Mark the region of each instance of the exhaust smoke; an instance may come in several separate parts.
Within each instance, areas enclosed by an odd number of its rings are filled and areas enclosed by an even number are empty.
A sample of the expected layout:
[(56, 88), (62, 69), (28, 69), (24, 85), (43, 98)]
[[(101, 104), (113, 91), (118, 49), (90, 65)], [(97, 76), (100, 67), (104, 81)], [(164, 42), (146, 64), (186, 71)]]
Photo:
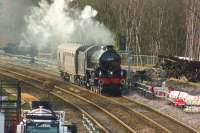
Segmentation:
[(46, 52), (49, 51), (55, 53), (58, 45), (68, 42), (76, 42), (88, 44), (112, 44), (113, 40), (112, 33), (101, 23), (94, 19), (98, 12), (90, 6), (86, 6), (82, 11), (78, 9), (71, 8), (68, 6), (71, 0), (53, 0), (51, 4), (46, 0), (41, 0), (38, 5), (40, 6), (31, 7), (28, 14), (24, 16), (26, 24), (26, 31), (22, 33), (22, 37), (21, 46), (27, 45), (36, 47), (40, 51)]

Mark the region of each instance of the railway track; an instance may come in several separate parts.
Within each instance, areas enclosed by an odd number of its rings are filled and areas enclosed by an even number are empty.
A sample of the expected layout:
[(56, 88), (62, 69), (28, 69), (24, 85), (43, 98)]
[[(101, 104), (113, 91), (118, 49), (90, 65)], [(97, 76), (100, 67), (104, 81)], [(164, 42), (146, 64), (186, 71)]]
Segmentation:
[[(85, 114), (90, 118), (97, 123), (99, 123), (96, 125), (100, 125), (99, 127), (103, 130), (101, 131), (108, 133), (108, 132), (119, 133), (135, 133), (135, 132), (132, 128), (128, 126), (122, 121), (118, 118), (108, 111), (86, 99), (72, 93), (68, 92), (68, 93), (66, 92), (64, 93), (60, 91), (61, 89), (61, 87), (58, 91), (57, 89), (52, 91), (51, 94), (55, 95), (65, 101), (72, 104), (74, 106), (75, 106)], [(32, 83), (32, 81), (28, 79), (29, 77), (26, 76), (21, 74), (17, 74), (16, 72), (13, 72), (15, 75), (9, 74), (7, 70), (0, 69), (1, 73), (1, 74), (5, 75), (9, 77), (19, 79), (24, 82), (29, 84), (35, 87), (42, 89), (42, 86), (35, 82)], [(102, 122), (97, 122), (97, 121), (101, 121)], [(113, 127), (117, 127), (118, 128), (113, 128)]]
[[(100, 95), (92, 96), (96, 94), (93, 94), (89, 93), (86, 91), (81, 90), (77, 91), (76, 89), (71, 89), (71, 92), (64, 89), (60, 87), (54, 87), (60, 91), (53, 91), (58, 92), (59, 92), (62, 90), (64, 92), (59, 94), (65, 94), (70, 93), (77, 97), (78, 98), (82, 98), (80, 99), (88, 102), (89, 101), (94, 101), (97, 103), (91, 103), (95, 106), (100, 109), (104, 112), (108, 114), (113, 118), (118, 121), (121, 125), (127, 129), (129, 130), (125, 131), (120, 131), (120, 126), (111, 126), (112, 128), (115, 127), (119, 127), (115, 130), (117, 130), (117, 132), (144, 132), (144, 130), (147, 132), (166, 132), (165, 129), (161, 129), (163, 128), (156, 125), (156, 126), (150, 122), (140, 116), (136, 115), (132, 110), (126, 111), (128, 109), (124, 107), (121, 109), (119, 109), (123, 107), (119, 107), (122, 105), (110, 103), (105, 101), (105, 99), (102, 100), (102, 98), (98, 96)], [(13, 72), (14, 70), (10, 73), (17, 75), (17, 79), (25, 80), (27, 83), (27, 78), (28, 79), (32, 78), (30, 76), (26, 76), (15, 72)], [(34, 81), (36, 81), (40, 82), (41, 78), (38, 80), (39, 79), (34, 79)], [(8, 70), (2, 70), (1, 68), (1, 71), (6, 71), (4, 72), (8, 73)], [(72, 94), (75, 92), (81, 92), (78, 94)], [(22, 76), (26, 79), (24, 79), (20, 76)], [(87, 99), (88, 97), (93, 99)], [(96, 96), (100, 99), (95, 98)], [(96, 109), (93, 109), (93, 113), (94, 111)], [(95, 115), (96, 113), (98, 111), (95, 111)], [(28, 80), (29, 83), (31, 81), (29, 80)], [(106, 110), (105, 107), (105, 106), (107, 106)], [(112, 131), (110, 132), (114, 132), (116, 131)], [(110, 123), (114, 124), (113, 122)], [(36, 82), (33, 83), (36, 84)], [(129, 118), (133, 117), (132, 118), (132, 119)], [(81, 96), (79, 95), (82, 94)], [(108, 121), (107, 119), (106, 121)], [(116, 117), (117, 116), (119, 117)]]
[[(86, 111), (87, 109), (87, 113), (89, 113), (95, 119), (99, 121), (105, 128), (108, 132), (119, 133), (130, 133), (137, 133), (132, 128), (128, 126), (122, 121), (117, 117), (110, 112), (101, 107), (94, 103), (84, 98), (74, 94), (70, 92), (62, 91), (61, 92), (62, 88), (58, 88), (60, 89), (57, 89), (50, 93), (57, 96), (64, 100), (66, 99), (70, 99), (70, 102), (76, 105), (77, 105), (78, 102), (78, 106)], [(116, 127), (118, 128), (115, 128)]]
[[(98, 126), (101, 132), (108, 133), (112, 132), (112, 130), (106, 130), (114, 126), (115, 126), (119, 127), (121, 125), (119, 123), (115, 122), (112, 121), (112, 117), (110, 118), (109, 116), (105, 116), (105, 114), (100, 111), (95, 107), (91, 106), (90, 104), (86, 103), (81, 100), (77, 99), (78, 98), (71, 96), (72, 95), (68, 94), (69, 95), (61, 93), (61, 91), (54, 91), (50, 93), (70, 104), (82, 113), (86, 115), (89, 118)], [(34, 87), (35, 88), (43, 90), (43, 86), (42, 85), (35, 82), (31, 82), (31, 80), (23, 79), (22, 80), (21, 74), (19, 75), (14, 75), (7, 73), (9, 71), (2, 71), (2, 68), (0, 71), (1, 71), (0, 73), (5, 76), (10, 78), (19, 79), (25, 83), (30, 85)], [(110, 126), (105, 128), (105, 125), (101, 124), (100, 121), (103, 118), (109, 122), (112, 122), (112, 124), (104, 123)], [(123, 127), (120, 128), (123, 128), (123, 129), (119, 129), (120, 132), (129, 132), (128, 130), (124, 129), (125, 128)], [(87, 109), (84, 108), (87, 107)], [(103, 116), (105, 117), (102, 117)]]
[[(53, 101), (55, 102), (51, 103), (55, 111), (56, 110), (62, 110), (66, 112), (66, 120), (67, 120), (76, 124), (78, 128), (78, 133), (88, 133), (88, 131), (84, 126), (82, 121), (83, 119), (82, 114), (86, 114), (85, 112), (76, 107), (76, 105), (74, 105), (68, 101), (64, 101), (61, 99), (57, 98), (57, 96), (51, 95), (51, 97), (49, 97), (50, 95), (45, 94), (43, 90), (37, 89), (37, 88), (27, 84), (21, 84), (22, 91), (28, 94), (30, 94), (35, 97), (42, 101), (48, 99), (48, 101), (50, 101), (55, 100)], [(95, 124), (95, 129), (102, 129), (101, 126)], [(93, 119), (91, 117), (90, 119), (89, 113), (88, 115), (84, 115), (91, 120)], [(30, 91), (34, 89), (37, 91)], [(100, 132), (105, 132), (102, 130), (100, 130)], [(93, 121), (93, 123), (97, 123), (95, 122)]]
[[(58, 96), (62, 94), (67, 94), (67, 91), (79, 97), (81, 97), (89, 101), (93, 101), (94, 103), (95, 104), (101, 107), (104, 107), (105, 110), (108, 110), (112, 112), (114, 116), (118, 116), (121, 121), (122, 121), (135, 132), (178, 132), (182, 133), (193, 132), (197, 132), (197, 131), (193, 129), (188, 127), (185, 125), (160, 113), (142, 105), (123, 97), (121, 98), (109, 98), (90, 93), (86, 90), (81, 89), (81, 88), (74, 85), (68, 85), (68, 88), (66, 88), (66, 84), (64, 84), (59, 87), (55, 87), (56, 89), (54, 93), (59, 92)], [(34, 79), (34, 80), (38, 82), (41, 82), (42, 78), (41, 78), (44, 73), (46, 74), (49, 72), (44, 72), (42, 75), (42, 71), (36, 72), (37, 71), (31, 72), (34, 70), (28, 69), (30, 75), (27, 78), (27, 74), (26, 76), (27, 79), (30, 78), (37, 75), (41, 76)], [(16, 76), (18, 74), (22, 76), (24, 75), (14, 72), (15, 71), (20, 71), (20, 69), (12, 68), (8, 68), (11, 74), (13, 71)], [(106, 99), (107, 100), (102, 100), (102, 99)], [(8, 73), (8, 70), (4, 70), (7, 71)], [(50, 75), (49, 78), (51, 77)]]

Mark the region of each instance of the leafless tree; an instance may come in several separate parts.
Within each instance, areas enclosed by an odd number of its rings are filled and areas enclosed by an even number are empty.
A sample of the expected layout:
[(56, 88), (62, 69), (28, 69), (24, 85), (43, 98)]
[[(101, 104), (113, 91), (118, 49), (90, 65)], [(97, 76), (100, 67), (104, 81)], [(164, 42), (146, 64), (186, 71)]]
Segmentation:
[(186, 41), (185, 56), (190, 58), (194, 58), (195, 59), (200, 60), (200, 16), (200, 11), (199, 9), (200, 5), (200, 1), (198, 0), (187, 0), (186, 3), (187, 7), (186, 12), (186, 30), (187, 34)]
[[(98, 14), (97, 19), (101, 21), (112, 30), (113, 33), (119, 35), (117, 34), (122, 33), (126, 36), (127, 42), (127, 46), (133, 49), (135, 54), (143, 54), (156, 55), (160, 54), (169, 55), (176, 55), (181, 56), (185, 53), (189, 54), (189, 49), (192, 45), (191, 39), (191, 18), (189, 11), (186, 12), (186, 7), (191, 4), (185, 4), (194, 1), (195, 1), (195, 16), (197, 15), (196, 11), (199, 10), (197, 7), (198, 0), (96, 0), (77, 0), (82, 3), (91, 5), (98, 10)], [(199, 53), (199, 45), (195, 45), (195, 49), (193, 45), (193, 54), (196, 53), (195, 56)], [(195, 34), (195, 44), (198, 44), (197, 39), (199, 35)], [(188, 34), (187, 39), (186, 52), (185, 52), (186, 33)], [(195, 23), (194, 27), (198, 27), (197, 23)], [(187, 16), (187, 23), (186, 20), (186, 15)], [(195, 18), (195, 22), (198, 20)], [(188, 29), (184, 28), (188, 26)], [(116, 43), (118, 39), (117, 37)]]

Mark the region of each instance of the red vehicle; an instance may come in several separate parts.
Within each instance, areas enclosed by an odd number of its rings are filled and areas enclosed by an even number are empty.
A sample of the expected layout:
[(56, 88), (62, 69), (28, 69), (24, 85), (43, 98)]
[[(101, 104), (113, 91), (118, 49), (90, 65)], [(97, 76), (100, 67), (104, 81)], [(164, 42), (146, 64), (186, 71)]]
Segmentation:
[(177, 107), (185, 107), (186, 103), (183, 99), (178, 99), (178, 97), (175, 101), (174, 105)]

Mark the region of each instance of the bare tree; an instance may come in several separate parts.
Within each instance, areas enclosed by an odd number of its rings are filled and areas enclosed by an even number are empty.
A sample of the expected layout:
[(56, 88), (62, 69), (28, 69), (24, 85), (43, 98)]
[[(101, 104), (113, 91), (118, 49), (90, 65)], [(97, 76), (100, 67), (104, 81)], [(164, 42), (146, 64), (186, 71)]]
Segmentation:
[(186, 3), (187, 7), (186, 16), (186, 30), (187, 34), (186, 41), (185, 56), (190, 58), (194, 58), (195, 59), (200, 60), (200, 16), (200, 11), (199, 9), (200, 5), (200, 1), (198, 0), (187, 0)]
[[(79, 2), (92, 5), (96, 9), (98, 10), (98, 14), (97, 19), (101, 21), (112, 30), (114, 34), (117, 34), (122, 33), (126, 36), (127, 40), (127, 46), (133, 49), (135, 54), (147, 54), (156, 55), (161, 54), (180, 55), (184, 55), (186, 36), (186, 31), (185, 24), (186, 18), (185, 1), (190, 1), (188, 0), (95, 0), (97, 1), (91, 0), (78, 0)], [(196, 52), (194, 53), (198, 53), (199, 45), (195, 48)], [(191, 1), (197, 1), (199, 0), (189, 0)], [(198, 8), (195, 8), (196, 11)], [(118, 38), (115, 39), (118, 40)]]

